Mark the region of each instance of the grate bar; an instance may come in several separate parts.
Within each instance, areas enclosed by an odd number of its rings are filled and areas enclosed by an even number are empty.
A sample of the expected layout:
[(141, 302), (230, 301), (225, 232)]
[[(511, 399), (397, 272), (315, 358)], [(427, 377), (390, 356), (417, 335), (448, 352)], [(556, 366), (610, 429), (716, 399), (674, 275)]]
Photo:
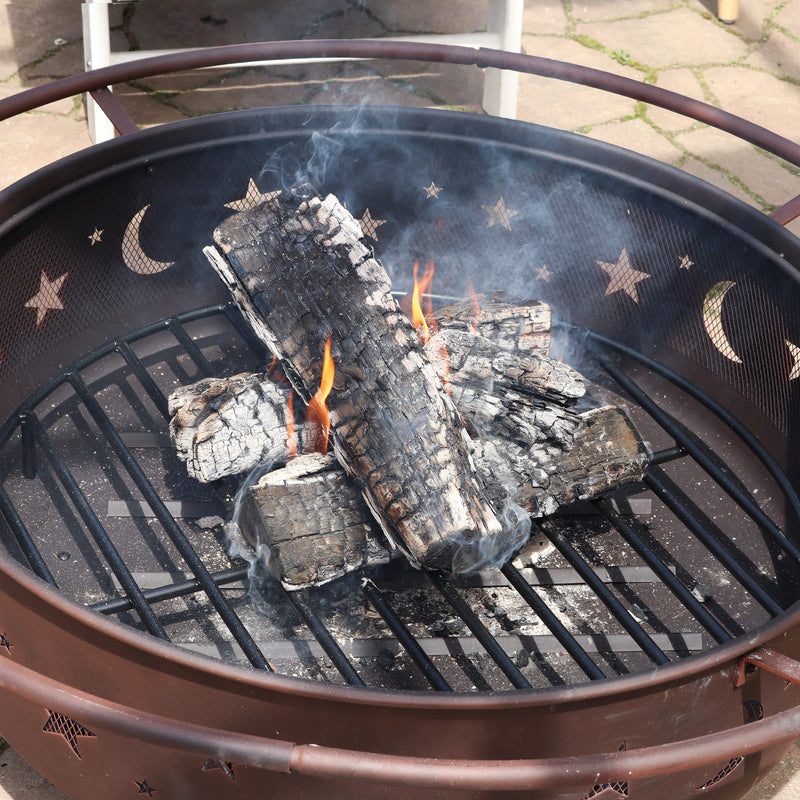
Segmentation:
[(225, 599), (202, 561), (169, 512), (111, 422), (82, 379), (73, 371), (66, 376), (90, 414), (152, 509), (155, 515), (195, 576), (214, 607), (239, 644), (254, 667), (273, 671), (248, 631)]
[(660, 579), (716, 641), (722, 643), (730, 640), (731, 636), (725, 629), (696, 598), (672, 571), (642, 539), (632, 526), (617, 513), (608, 501), (599, 501), (594, 503), (603, 515), (654, 571)]
[(781, 605), (775, 601), (747, 571), (741, 563), (734, 557), (710, 534), (696, 517), (666, 485), (657, 472), (651, 471), (644, 476), (644, 482), (666, 506), (739, 582), (771, 615), (776, 616), (783, 612)]
[(335, 639), (327, 628), (302, 599), (294, 593), (286, 591), (286, 595), (328, 657), (348, 684), (363, 687), (365, 684)]
[(510, 681), (515, 688), (522, 689), (532, 688), (530, 684), (502, 647), (481, 622), (469, 606), (442, 573), (429, 572), (429, 577), (455, 611), (462, 619), (485, 650)]
[(749, 495), (733, 482), (691, 438), (687, 436), (671, 415), (661, 409), (644, 391), (604, 354), (592, 347), (598, 361), (606, 372), (638, 402), (641, 406), (717, 483), (761, 529), (798, 562), (800, 562), (800, 550), (785, 535), (752, 499)]
[(131, 603), (149, 632), (163, 640), (169, 639), (163, 627), (143, 596), (142, 592), (109, 536), (68, 467), (59, 454), (37, 417), (30, 412), (27, 417), (34, 430), (36, 440), (91, 535)]
[(605, 605), (616, 619), (650, 658), (658, 664), (665, 664), (670, 661), (649, 635), (624, 607), (599, 578), (594, 570), (578, 553), (562, 534), (554, 526), (542, 523), (548, 537), (562, 554), (579, 573), (585, 582)]
[(146, 392), (165, 419), (169, 420), (168, 404), (167, 399), (152, 377), (146, 369), (127, 341), (120, 339), (115, 344), (115, 349), (124, 359)]
[(31, 568), (37, 576), (56, 588), (57, 584), (44, 559), (11, 500), (3, 487), (0, 485), (0, 510), (10, 528)]
[(453, 691), (418, 641), (394, 613), (377, 587), (371, 580), (365, 579), (362, 583), (363, 592), (369, 601), (384, 620), (403, 648), (423, 674), (426, 679), (436, 691)]
[(186, 352), (202, 372), (204, 376), (209, 377), (213, 375), (214, 371), (210, 363), (185, 329), (178, 318), (173, 317), (168, 320), (167, 324), (169, 329)]
[[(197, 579), (192, 579), (143, 590), (143, 595), (148, 603), (160, 602), (190, 595), (202, 591), (202, 587)], [(211, 576), (217, 586), (222, 586), (247, 579), (249, 565), (211, 573)], [(131, 602), (126, 596), (89, 605), (92, 610), (108, 615), (124, 612), (131, 608)]]
[(593, 680), (603, 679), (605, 675), (589, 656), (575, 638), (524, 578), (510, 560), (500, 571), (534, 611), (553, 634), (588, 677)]

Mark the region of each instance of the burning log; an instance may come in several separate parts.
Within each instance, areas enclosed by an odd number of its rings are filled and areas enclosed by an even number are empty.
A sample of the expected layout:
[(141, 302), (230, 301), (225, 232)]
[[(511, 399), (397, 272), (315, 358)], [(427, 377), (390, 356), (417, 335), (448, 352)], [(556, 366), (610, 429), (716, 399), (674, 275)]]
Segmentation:
[(225, 476), (249, 471), (261, 463), (285, 463), (290, 454), (292, 418), (288, 404), (288, 392), (262, 373), (245, 373), (226, 378), (209, 378), (178, 389), (169, 396), (170, 433), (178, 455), (186, 464), (188, 473), (199, 481), (207, 483)]
[[(453, 323), (430, 339), (426, 348), (441, 380), (447, 380), (452, 400), (470, 428), (483, 433), (493, 431), (530, 444), (547, 441), (568, 447), (582, 420), (567, 407), (585, 392), (583, 377), (567, 365), (531, 351), (508, 350), (475, 333), (463, 331)], [(183, 387), (170, 397), (171, 435), (190, 475), (204, 483), (252, 469), (259, 463), (285, 464), (289, 454), (287, 429), (277, 429), (278, 421), (295, 418), (287, 408), (288, 394), (263, 372), (202, 381), (192, 386)], [(304, 451), (305, 427), (298, 425), (294, 427), (295, 451)], [(514, 306), (513, 338), (522, 322), (532, 318)], [(543, 304), (528, 305), (540, 319)], [(501, 313), (509, 320), (508, 304), (497, 304)], [(447, 361), (438, 357), (443, 345), (447, 348)], [(449, 307), (445, 310), (450, 320), (458, 321)], [(491, 310), (483, 316), (492, 321)], [(462, 314), (474, 315), (471, 307)]]
[[(355, 485), (330, 456), (312, 455), (299, 457), (284, 468), (266, 474), (244, 494), (239, 525), (244, 538), (255, 549), (266, 544), (270, 549), (270, 567), (288, 590), (324, 583), (363, 566), (388, 562), (392, 552)], [(535, 517), (551, 514), (570, 501), (590, 499), (623, 483), (641, 479), (648, 462), (648, 452), (626, 412), (616, 407), (606, 407), (582, 413), (584, 422), (571, 450), (564, 452), (551, 446), (536, 451), (502, 440), (476, 441), (474, 456), (479, 471), (487, 478), (487, 492), (496, 494), (505, 503), (509, 485), (514, 487), (511, 499)]]
[(510, 301), (503, 292), (498, 291), (485, 295), (479, 295), (445, 306), (434, 313), (436, 325), (440, 331), (460, 331), (476, 334), (507, 350), (529, 350), (549, 356), (551, 316), (551, 309), (546, 303), (539, 301)]
[(355, 478), (383, 531), (403, 548), (413, 563), (428, 568), (451, 569), (454, 552), (480, 554), (479, 542), (485, 537), (502, 538), (503, 531), (498, 517), (482, 497), (482, 487), (468, 453), (468, 437), (458, 413), (419, 342), (416, 332), (391, 295), (389, 277), (364, 243), (358, 223), (332, 195), (323, 200), (313, 197), (285, 208), (273, 201), (230, 218), (215, 231), (214, 239), (225, 258), (213, 247), (205, 251), (256, 333), (280, 359), (285, 374), (307, 405), (321, 381), (320, 331), (330, 335), (334, 360), (346, 378), (329, 401), (330, 426), (336, 459)]

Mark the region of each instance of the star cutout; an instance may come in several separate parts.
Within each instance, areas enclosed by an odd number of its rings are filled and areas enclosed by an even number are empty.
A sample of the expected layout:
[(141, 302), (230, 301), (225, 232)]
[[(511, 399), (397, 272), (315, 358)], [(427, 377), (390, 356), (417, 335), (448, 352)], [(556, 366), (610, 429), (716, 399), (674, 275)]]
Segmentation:
[(687, 255), (683, 255), (681, 259), (679, 266), (680, 269), (684, 269), (689, 270), (694, 264)]
[(4, 633), (0, 634), (0, 646), (6, 649), (10, 653), (13, 646), (8, 639), (7, 635), (4, 631)]
[[(590, 792), (583, 797), (582, 800), (591, 800), (602, 797), (609, 800), (613, 800), (613, 798), (628, 798), (629, 794), (629, 789), (627, 781), (611, 781), (595, 785)], [(617, 751), (623, 752), (627, 749), (624, 741)]]
[(215, 769), (219, 769), (232, 780), (236, 780), (235, 775), (233, 770), (233, 766), (231, 762), (223, 762), (213, 759), (208, 759), (202, 768), (202, 771), (207, 771)]
[(146, 779), (142, 781), (135, 781), (138, 787), (138, 794), (146, 794), (151, 798), (156, 790), (148, 784)]
[(542, 265), (536, 272), (536, 277), (548, 283), (553, 274), (551, 270), (546, 265)]
[(33, 308), (37, 309), (37, 319), (36, 324), (39, 328), (49, 310), (63, 310), (64, 307), (58, 295), (69, 273), (65, 273), (54, 281), (50, 281), (43, 270), (40, 277), (40, 282), (39, 291), (25, 303), (25, 308)]
[(631, 261), (624, 247), (616, 263), (599, 261), (594, 262), (599, 266), (609, 275), (611, 279), (605, 291), (605, 296), (621, 291), (625, 292), (634, 302), (639, 303), (638, 290), (636, 284), (650, 277), (649, 274), (636, 270), (631, 265)]
[(800, 347), (794, 344), (787, 339), (785, 343), (789, 349), (793, 359), (793, 363), (788, 378), (789, 381), (796, 379), (800, 376)]
[(250, 178), (247, 189), (243, 198), (225, 204), (226, 207), (236, 211), (243, 211), (262, 204), (267, 201), (275, 198), (281, 194), (281, 190), (277, 190), (265, 193), (262, 193), (258, 188), (253, 178)]
[(443, 190), (442, 187), (437, 187), (435, 182), (431, 182), (430, 186), (422, 188), (425, 193), (427, 198), (438, 198), (441, 191)]
[(510, 231), (512, 230), (510, 220), (515, 216), (519, 214), (519, 211), (509, 209), (506, 205), (504, 198), (502, 196), (493, 207), (482, 205), (481, 208), (489, 214), (489, 220), (486, 227), (491, 227), (497, 224)]
[(81, 758), (77, 745), (77, 737), (95, 737), (95, 735), (83, 726), (62, 714), (55, 712), (49, 711), (50, 715), (42, 731), (57, 734), (63, 736), (77, 757)]
[(87, 237), (89, 240), (92, 247), (96, 244), (102, 242), (102, 236), (105, 230), (100, 230), (95, 227), (93, 233)]
[(371, 214), (370, 210), (367, 208), (359, 221), (363, 234), (371, 238), (376, 241), (378, 241), (377, 228), (386, 223), (386, 220), (374, 219)]

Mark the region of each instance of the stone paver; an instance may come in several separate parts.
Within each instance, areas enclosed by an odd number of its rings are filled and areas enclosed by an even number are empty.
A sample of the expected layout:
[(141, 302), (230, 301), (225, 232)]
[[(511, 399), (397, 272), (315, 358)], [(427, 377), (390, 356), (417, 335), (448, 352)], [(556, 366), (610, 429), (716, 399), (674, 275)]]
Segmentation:
[[(740, 20), (728, 27), (714, 20), (712, 0), (525, 0), (523, 51), (605, 70), (717, 105), (795, 140), (800, 138), (800, 0), (742, 0)], [(142, 127), (235, 108), (270, 105), (364, 101), (477, 110), (482, 97), (482, 73), (475, 67), (397, 61), (216, 70), (152, 78), (116, 88), (118, 98)], [(384, 0), (297, 0), (291, 3), (267, 4), (252, 0), (174, 0), (150, 3), (115, 3), (110, 9), (114, 48), (176, 48), (250, 41), (316, 37), (373, 36), (407, 33), (444, 33), (482, 30), (486, 23), (486, 0), (456, 0), (438, 4)], [(765, 212), (800, 194), (800, 172), (714, 129), (662, 109), (585, 87), (524, 75), (520, 79), (518, 118), (573, 131), (673, 164)], [(0, 98), (83, 68), (80, 0), (21, 0), (0, 5)], [(0, 164), (0, 189), (49, 162), (90, 145), (80, 98), (70, 98), (0, 124), (4, 156)], [(67, 800), (10, 750), (0, 755), (0, 800)], [(800, 796), (800, 745), (794, 746), (782, 763), (745, 800), (797, 800)], [(787, 227), (800, 236), (800, 219)]]

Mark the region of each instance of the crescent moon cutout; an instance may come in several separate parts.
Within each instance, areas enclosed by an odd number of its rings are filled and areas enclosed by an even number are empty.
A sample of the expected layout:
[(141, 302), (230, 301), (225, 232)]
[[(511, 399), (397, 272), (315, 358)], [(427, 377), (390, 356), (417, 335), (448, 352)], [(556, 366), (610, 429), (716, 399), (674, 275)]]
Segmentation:
[(789, 381), (800, 377), (800, 347), (794, 344), (787, 339), (785, 343), (789, 349), (793, 359), (793, 364), (788, 377)]
[(736, 363), (743, 363), (736, 353), (729, 342), (722, 323), (722, 306), (726, 294), (736, 283), (732, 281), (723, 281), (714, 285), (705, 297), (702, 311), (703, 321), (706, 331), (715, 347), (722, 355)]
[(124, 233), (122, 245), (122, 257), (127, 267), (132, 271), (139, 274), (155, 274), (163, 271), (172, 266), (175, 262), (163, 262), (152, 259), (144, 252), (140, 242), (139, 233), (142, 220), (151, 205), (147, 204), (130, 221)]

